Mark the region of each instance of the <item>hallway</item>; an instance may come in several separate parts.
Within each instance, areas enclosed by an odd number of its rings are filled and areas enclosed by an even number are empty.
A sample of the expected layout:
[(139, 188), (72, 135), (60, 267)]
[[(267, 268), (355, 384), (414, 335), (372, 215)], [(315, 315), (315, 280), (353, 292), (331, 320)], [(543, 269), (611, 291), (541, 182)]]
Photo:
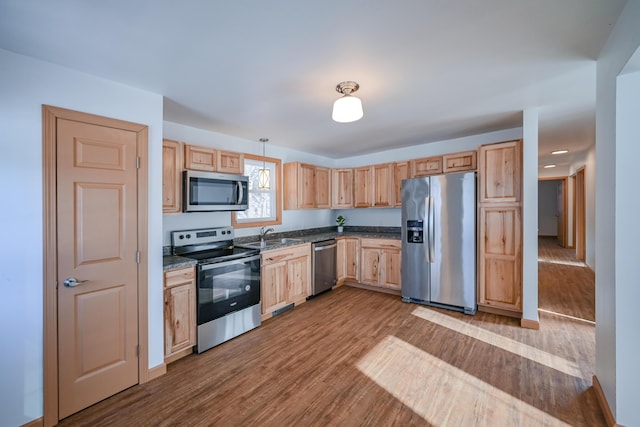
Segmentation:
[(559, 314), (590, 322), (595, 322), (595, 274), (584, 262), (576, 260), (575, 250), (562, 248), (558, 243), (557, 239), (548, 237), (538, 237), (538, 277), (539, 311)]

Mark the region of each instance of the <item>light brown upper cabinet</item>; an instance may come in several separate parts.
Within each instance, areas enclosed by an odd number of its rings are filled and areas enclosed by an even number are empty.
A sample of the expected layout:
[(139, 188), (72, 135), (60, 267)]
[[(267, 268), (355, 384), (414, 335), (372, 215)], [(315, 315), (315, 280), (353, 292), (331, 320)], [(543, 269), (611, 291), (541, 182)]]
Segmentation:
[(316, 193), (315, 207), (326, 209), (331, 208), (331, 169), (325, 167), (315, 166), (315, 195)]
[(359, 208), (372, 206), (373, 202), (372, 198), (373, 196), (372, 185), (373, 169), (372, 165), (363, 167), (354, 168), (354, 207)]
[[(318, 207), (318, 201), (322, 202), (324, 206), (329, 207), (329, 179), (321, 179), (323, 187), (326, 184), (326, 189), (321, 190), (326, 200), (321, 200), (316, 194), (318, 188), (318, 184), (316, 174), (316, 166), (298, 162), (293, 162), (284, 164), (284, 210), (301, 209), (312, 209)], [(329, 169), (323, 168), (321, 174), (328, 173)]]
[(356, 168), (354, 170), (354, 191), (355, 207), (390, 207), (394, 206), (394, 195), (395, 191), (394, 180), (394, 163), (386, 163), (369, 166)]
[(407, 179), (411, 177), (411, 169), (409, 161), (404, 161), (402, 162), (396, 162), (394, 168), (394, 182), (395, 194), (394, 196), (395, 206), (402, 206), (401, 190), (402, 180)]
[(477, 154), (476, 151), (468, 151), (464, 152), (443, 155), (443, 173), (476, 170), (476, 158)]
[(162, 185), (163, 209), (163, 213), (177, 213), (181, 212), (181, 182), (182, 160), (182, 144), (176, 141), (165, 139), (163, 142), (163, 153), (162, 162), (163, 166)]
[(216, 171), (217, 150), (212, 148), (185, 144), (184, 157), (185, 162), (184, 166), (186, 169), (205, 171)]
[(335, 209), (342, 208), (350, 208), (354, 207), (354, 171), (350, 168), (338, 168), (332, 169), (331, 188), (331, 196), (332, 200), (331, 207)]
[(395, 203), (394, 167), (394, 163), (377, 164), (373, 166), (373, 207), (393, 207)]
[(481, 146), (479, 150), (479, 173), (481, 177), (480, 183), (479, 198), (480, 203), (515, 203), (520, 202), (521, 186), (521, 141), (511, 141), (509, 142), (486, 145)]
[(410, 161), (411, 167), (411, 177), (422, 177), (442, 173), (443, 170), (442, 165), (442, 156), (434, 156), (432, 157), (416, 159)]
[(217, 150), (217, 154), (216, 158), (217, 162), (217, 171), (219, 172), (240, 175), (244, 174), (244, 154), (235, 152), (221, 150)]

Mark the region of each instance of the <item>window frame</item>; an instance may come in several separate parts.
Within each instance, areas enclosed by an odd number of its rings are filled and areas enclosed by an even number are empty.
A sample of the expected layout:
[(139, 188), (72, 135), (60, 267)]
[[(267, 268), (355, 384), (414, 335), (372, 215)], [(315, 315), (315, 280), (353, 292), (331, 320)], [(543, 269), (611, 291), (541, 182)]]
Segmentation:
[[(282, 224), (282, 175), (281, 160), (276, 158), (254, 155), (245, 153), (243, 158), (249, 160), (272, 163), (275, 164), (275, 177), (271, 177), (271, 185), (275, 185), (275, 193), (276, 197), (275, 208), (275, 220), (267, 221), (262, 220), (250, 221), (237, 222), (237, 212), (233, 212), (231, 218), (231, 223), (234, 228), (248, 228)], [(243, 175), (244, 173), (244, 160), (243, 162)]]

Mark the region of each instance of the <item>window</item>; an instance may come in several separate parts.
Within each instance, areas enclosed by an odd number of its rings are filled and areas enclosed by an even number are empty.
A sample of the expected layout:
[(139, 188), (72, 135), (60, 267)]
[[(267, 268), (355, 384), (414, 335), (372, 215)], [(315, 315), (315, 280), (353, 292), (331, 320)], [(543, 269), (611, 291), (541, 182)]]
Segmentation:
[[(237, 228), (242, 228), (281, 224), (281, 205), (281, 161), (278, 159), (245, 154), (244, 159), (244, 175), (249, 176), (249, 185), (248, 208), (246, 211), (237, 211), (232, 217), (232, 225)], [(263, 168), (263, 163), (266, 168), (270, 170), (270, 189), (258, 189), (258, 170)]]

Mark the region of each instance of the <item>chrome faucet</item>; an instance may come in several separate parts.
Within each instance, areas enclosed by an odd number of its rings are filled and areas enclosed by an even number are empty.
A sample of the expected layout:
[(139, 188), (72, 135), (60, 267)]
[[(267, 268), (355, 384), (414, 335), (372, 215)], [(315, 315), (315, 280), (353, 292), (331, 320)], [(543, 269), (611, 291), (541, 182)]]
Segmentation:
[(269, 232), (273, 232), (274, 230), (274, 228), (265, 228), (265, 226), (264, 226), (260, 228), (260, 241), (263, 242), (264, 242), (266, 236)]

